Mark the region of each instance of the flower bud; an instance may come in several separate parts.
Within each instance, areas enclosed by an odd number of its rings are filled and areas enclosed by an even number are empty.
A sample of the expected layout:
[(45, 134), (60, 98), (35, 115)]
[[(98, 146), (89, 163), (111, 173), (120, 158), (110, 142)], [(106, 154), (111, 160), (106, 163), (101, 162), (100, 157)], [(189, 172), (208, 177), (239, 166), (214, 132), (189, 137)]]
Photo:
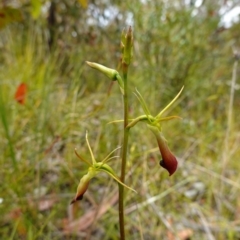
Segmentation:
[(123, 62), (127, 65), (129, 65), (131, 61), (132, 57), (133, 43), (133, 36), (132, 29), (130, 26), (125, 36), (124, 43), (123, 58)]
[(117, 75), (119, 75), (119, 74), (116, 70), (109, 68), (97, 63), (91, 62), (86, 61), (87, 64), (91, 67), (98, 70), (108, 77), (109, 78), (114, 81), (118, 80), (117, 79)]

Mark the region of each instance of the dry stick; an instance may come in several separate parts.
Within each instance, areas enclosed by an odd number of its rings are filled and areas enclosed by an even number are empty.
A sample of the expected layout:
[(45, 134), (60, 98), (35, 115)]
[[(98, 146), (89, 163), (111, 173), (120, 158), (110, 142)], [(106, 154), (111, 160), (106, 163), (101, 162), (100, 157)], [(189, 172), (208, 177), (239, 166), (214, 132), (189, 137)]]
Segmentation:
[(93, 222), (95, 217), (98, 219), (111, 207), (116, 203), (118, 199), (118, 195), (117, 191), (113, 191), (113, 192), (110, 197), (106, 198), (102, 203), (97, 211), (97, 216), (96, 213), (96, 208), (92, 208), (88, 211), (80, 218), (65, 225), (63, 231), (64, 234), (67, 235), (72, 233), (73, 232), (77, 232), (86, 230)]
[(179, 182), (175, 185), (171, 187), (157, 195), (150, 198), (149, 198), (141, 203), (138, 203), (131, 206), (127, 208), (125, 214), (128, 214), (136, 210), (139, 210), (145, 207), (150, 205), (150, 204), (155, 202), (165, 197), (171, 193), (175, 191), (179, 188), (190, 182), (192, 182), (196, 179), (194, 178), (196, 177), (190, 176)]
[(204, 167), (191, 162), (188, 162), (188, 165), (193, 166), (195, 170), (196, 169), (203, 172), (208, 174), (212, 177), (220, 180), (225, 184), (227, 184), (238, 189), (240, 189), (240, 184), (237, 183), (237, 182), (230, 179), (211, 170), (208, 170), (210, 169)]
[(211, 230), (207, 221), (203, 214), (200, 210), (201, 209), (195, 208), (194, 209), (197, 213), (200, 218), (205, 234), (206, 232), (207, 238), (209, 240), (215, 240), (214, 236), (212, 235)]
[[(217, 233), (226, 233), (226, 234), (230, 232), (235, 232), (239, 233), (240, 231), (240, 227), (236, 226), (236, 227), (230, 225), (227, 227), (219, 226), (215, 226), (211, 224), (212, 225), (208, 225), (208, 227), (212, 232)], [(182, 222), (185, 227), (190, 228), (195, 231), (203, 231), (204, 233), (205, 229), (201, 222), (200, 224), (189, 220), (187, 219), (181, 219)]]
[[(154, 211), (165, 226), (174, 236), (175, 238), (175, 240), (180, 240), (180, 239), (177, 234), (175, 230), (173, 229), (171, 225), (167, 220), (167, 219), (164, 218), (163, 214), (158, 208), (154, 202), (150, 203), (150, 204)], [(148, 199), (151, 198), (150, 194), (146, 193), (148, 194), (146, 194)]]

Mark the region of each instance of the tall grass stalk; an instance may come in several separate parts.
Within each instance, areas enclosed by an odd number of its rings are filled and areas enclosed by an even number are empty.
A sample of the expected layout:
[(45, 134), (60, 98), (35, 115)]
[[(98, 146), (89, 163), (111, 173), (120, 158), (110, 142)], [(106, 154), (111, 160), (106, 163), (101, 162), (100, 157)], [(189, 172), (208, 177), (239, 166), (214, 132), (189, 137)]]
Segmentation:
[(7, 116), (6, 103), (4, 102), (3, 89), (3, 85), (1, 85), (0, 88), (0, 116), (1, 120), (5, 133), (9, 148), (11, 161), (15, 171), (18, 167), (15, 155), (14, 147), (10, 133), (9, 128), (9, 119), (8, 121)]
[(225, 174), (225, 170), (228, 163), (230, 151), (229, 152), (230, 145), (229, 147), (229, 142), (231, 133), (232, 125), (233, 107), (234, 96), (235, 90), (236, 81), (237, 77), (238, 59), (236, 59), (233, 66), (231, 84), (230, 89), (230, 93), (228, 109), (227, 120), (227, 127), (225, 136), (224, 147), (222, 162), (222, 173), (223, 177)]

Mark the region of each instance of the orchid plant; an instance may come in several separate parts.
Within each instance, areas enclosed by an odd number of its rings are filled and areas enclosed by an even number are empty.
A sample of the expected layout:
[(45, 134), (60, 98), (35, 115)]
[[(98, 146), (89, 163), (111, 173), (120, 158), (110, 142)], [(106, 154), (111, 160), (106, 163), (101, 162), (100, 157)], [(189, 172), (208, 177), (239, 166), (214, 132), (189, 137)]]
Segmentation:
[(129, 118), (128, 89), (128, 69), (131, 62), (133, 49), (133, 36), (132, 29), (130, 26), (127, 31), (122, 33), (121, 42), (122, 57), (120, 62), (121, 64), (122, 75), (117, 71), (97, 63), (89, 62), (85, 62), (91, 67), (101, 72), (113, 81), (115, 81), (119, 84), (120, 91), (123, 97), (124, 109), (124, 119), (112, 121), (112, 122), (123, 122), (123, 137), (121, 171), (120, 179), (116, 174), (113, 169), (109, 166), (108, 162), (112, 159), (117, 157), (112, 157), (112, 155), (118, 148), (109, 153), (106, 158), (99, 162), (96, 161), (88, 141), (87, 132), (86, 135), (86, 140), (91, 156), (92, 162), (90, 162), (79, 155), (75, 148), (75, 152), (78, 158), (89, 166), (88, 171), (81, 179), (77, 189), (77, 193), (71, 203), (81, 200), (88, 187), (90, 180), (100, 172), (104, 172), (118, 182), (119, 190), (119, 213), (120, 235), (121, 240), (125, 240), (124, 217), (124, 188), (126, 188), (136, 192), (135, 190), (125, 184), (125, 179), (127, 156), (128, 140), (130, 129), (134, 127), (138, 122), (142, 122), (146, 123), (149, 130), (155, 135), (162, 158), (160, 165), (168, 171), (170, 176), (176, 171), (178, 163), (176, 158), (168, 147), (167, 142), (163, 135), (161, 126), (162, 122), (178, 118), (178, 116), (161, 117), (173, 104), (178, 98), (183, 91), (183, 87), (173, 100), (161, 111), (154, 117), (150, 112), (146, 103), (139, 91), (137, 89), (134, 93), (139, 101), (145, 114), (134, 118)]

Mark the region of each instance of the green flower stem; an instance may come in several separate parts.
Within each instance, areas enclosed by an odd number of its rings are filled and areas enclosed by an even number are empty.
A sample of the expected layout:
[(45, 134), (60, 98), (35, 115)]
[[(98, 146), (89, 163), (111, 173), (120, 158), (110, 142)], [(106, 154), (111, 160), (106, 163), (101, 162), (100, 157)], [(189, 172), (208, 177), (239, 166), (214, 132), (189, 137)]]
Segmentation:
[[(128, 142), (129, 132), (129, 128), (127, 128), (128, 122), (128, 88), (127, 79), (128, 65), (124, 63), (122, 63), (123, 74), (124, 86), (124, 93), (123, 97), (124, 103), (124, 137), (123, 142), (122, 159), (121, 172), (121, 176), (120, 178), (121, 182), (125, 184), (125, 174), (126, 168), (127, 154)], [(119, 184), (119, 214), (120, 234), (120, 238), (121, 240), (125, 240), (125, 235), (124, 216), (124, 189), (123, 185)]]

